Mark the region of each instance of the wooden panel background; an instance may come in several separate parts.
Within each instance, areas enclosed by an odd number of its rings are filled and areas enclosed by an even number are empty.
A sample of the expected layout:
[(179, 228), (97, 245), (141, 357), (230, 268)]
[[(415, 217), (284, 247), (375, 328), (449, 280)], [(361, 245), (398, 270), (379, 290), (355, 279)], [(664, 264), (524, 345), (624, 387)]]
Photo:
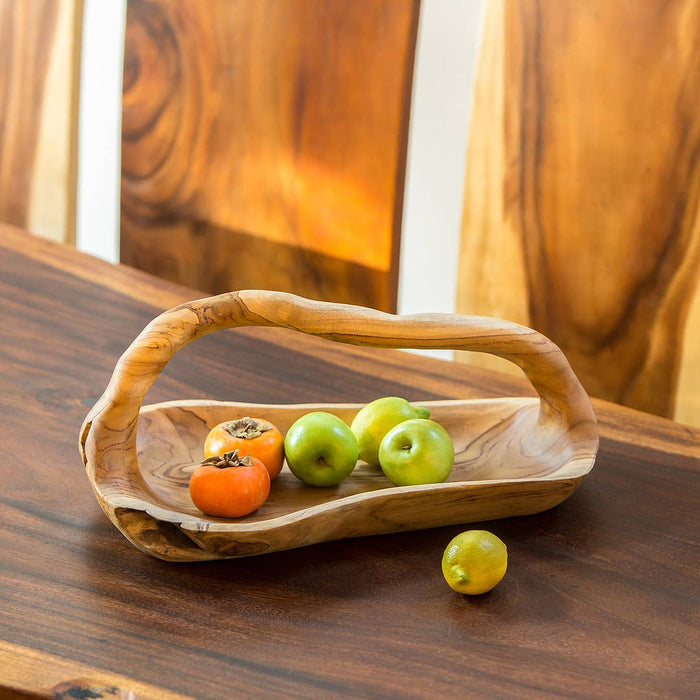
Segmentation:
[(280, 289), (319, 299), (350, 302), (392, 310), (396, 302), (398, 239), (402, 204), (408, 113), (418, 12), (418, 0), (376, 0), (370, 3), (348, 3), (343, 0), (225, 1), (194, 3), (183, 0), (128, 0), (123, 109), (121, 260), (159, 276), (211, 292), (245, 288)]
[(700, 421), (700, 6), (696, 0), (586, 1), (490, 0), (487, 7), (468, 153), (458, 295), (458, 311), (497, 315), (535, 327), (558, 342), (590, 394), (697, 425)]
[(23, 227), (38, 235), (58, 241), (75, 243), (75, 214), (79, 67), (82, 0), (0, 0), (0, 220)]

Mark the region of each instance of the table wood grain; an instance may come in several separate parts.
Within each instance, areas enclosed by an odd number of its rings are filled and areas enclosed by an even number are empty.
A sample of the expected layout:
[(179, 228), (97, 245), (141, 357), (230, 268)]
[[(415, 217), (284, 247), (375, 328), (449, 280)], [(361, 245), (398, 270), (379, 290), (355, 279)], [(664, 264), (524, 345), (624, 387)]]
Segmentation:
[[(507, 542), (510, 567), (503, 582), (488, 595), (470, 598), (452, 592), (440, 573), (441, 551), (462, 526), (345, 540), (251, 558), (207, 563), (173, 564), (151, 558), (132, 547), (104, 516), (92, 493), (77, 451), (78, 432), (83, 418), (104, 389), (118, 357), (147, 322), (171, 305), (200, 295), (122, 266), (113, 266), (2, 225), (0, 229), (0, 287), (4, 320), (0, 336), (2, 445), (0, 501), (0, 691), (8, 697), (77, 695), (81, 688), (111, 698), (118, 688), (139, 698), (303, 697), (696, 697), (699, 689), (698, 540), (700, 433), (695, 429), (602, 401), (594, 402), (602, 434), (597, 464), (579, 489), (560, 506), (538, 515), (490, 522), (485, 526)], [(209, 335), (178, 353), (145, 398), (147, 402), (201, 397), (259, 402), (362, 402), (387, 393), (417, 400), (532, 394), (528, 383), (509, 376), (396, 351), (349, 347), (277, 329), (238, 329)]]

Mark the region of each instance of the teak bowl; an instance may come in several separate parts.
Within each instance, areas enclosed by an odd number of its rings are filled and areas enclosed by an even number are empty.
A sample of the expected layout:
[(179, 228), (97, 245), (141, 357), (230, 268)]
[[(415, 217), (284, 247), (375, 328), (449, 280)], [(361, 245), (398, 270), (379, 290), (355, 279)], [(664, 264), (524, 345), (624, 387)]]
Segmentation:
[[(529, 328), (493, 318), (439, 314), (396, 316), (361, 307), (312, 301), (281, 292), (239, 291), (186, 303), (164, 312), (146, 327), (119, 359), (106, 391), (85, 418), (80, 437), (80, 447), (87, 474), (101, 507), (118, 529), (139, 549), (164, 560), (187, 561), (231, 558), (281, 550), (342, 538), (429, 528), (541, 512), (564, 501), (592, 469), (598, 446), (598, 429), (590, 401), (559, 348), (546, 337)], [(284, 433), (299, 416), (311, 410), (326, 410), (349, 423), (362, 404), (269, 405), (199, 400), (182, 400), (141, 407), (145, 394), (174, 353), (188, 343), (214, 330), (246, 326), (279, 326), (341, 342), (376, 347), (461, 349), (493, 353), (519, 365), (540, 396), (536, 397), (421, 402), (447, 430), (455, 445), (455, 466), (446, 483), (395, 487), (378, 470), (360, 462), (351, 476), (336, 488), (317, 488), (304, 485), (285, 468), (273, 484), (268, 502), (248, 517), (232, 520), (205, 516), (191, 503), (187, 487), (190, 472), (203, 456), (203, 443), (208, 430), (219, 422), (246, 415), (267, 418)]]

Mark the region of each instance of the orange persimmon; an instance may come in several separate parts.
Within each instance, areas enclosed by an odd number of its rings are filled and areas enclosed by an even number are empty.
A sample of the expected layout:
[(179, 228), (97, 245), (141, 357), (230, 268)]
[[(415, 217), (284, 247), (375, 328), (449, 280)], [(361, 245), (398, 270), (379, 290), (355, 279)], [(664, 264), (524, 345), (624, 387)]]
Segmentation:
[(284, 440), (279, 430), (271, 423), (263, 419), (247, 417), (220, 423), (210, 430), (205, 440), (204, 448), (205, 458), (221, 455), (234, 450), (238, 450), (241, 456), (249, 455), (260, 460), (265, 464), (271, 479), (276, 478), (283, 466), (284, 454)]
[(231, 518), (241, 517), (249, 514), (263, 505), (269, 496), (270, 488), (270, 477), (267, 469), (261, 460), (248, 456), (240, 456), (234, 451), (218, 456), (214, 456), (203, 461), (192, 473), (189, 483), (189, 492), (195, 506), (208, 515)]

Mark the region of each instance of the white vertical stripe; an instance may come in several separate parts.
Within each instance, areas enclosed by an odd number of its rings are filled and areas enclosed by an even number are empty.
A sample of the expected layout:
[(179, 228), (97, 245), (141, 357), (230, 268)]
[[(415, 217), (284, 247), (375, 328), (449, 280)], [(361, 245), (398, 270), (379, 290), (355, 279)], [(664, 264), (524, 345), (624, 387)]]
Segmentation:
[[(403, 314), (426, 312), (455, 312), (456, 302), (457, 272), (468, 131), (478, 47), (482, 28), (485, 0), (422, 0), (418, 30), (410, 120), (400, 258), (398, 296), (398, 313)], [(452, 351), (423, 351), (433, 356), (451, 360)]]
[(112, 262), (119, 261), (120, 158), (121, 130), (121, 104), (126, 0), (84, 0), (80, 89), (76, 231), (76, 244), (79, 249)]

